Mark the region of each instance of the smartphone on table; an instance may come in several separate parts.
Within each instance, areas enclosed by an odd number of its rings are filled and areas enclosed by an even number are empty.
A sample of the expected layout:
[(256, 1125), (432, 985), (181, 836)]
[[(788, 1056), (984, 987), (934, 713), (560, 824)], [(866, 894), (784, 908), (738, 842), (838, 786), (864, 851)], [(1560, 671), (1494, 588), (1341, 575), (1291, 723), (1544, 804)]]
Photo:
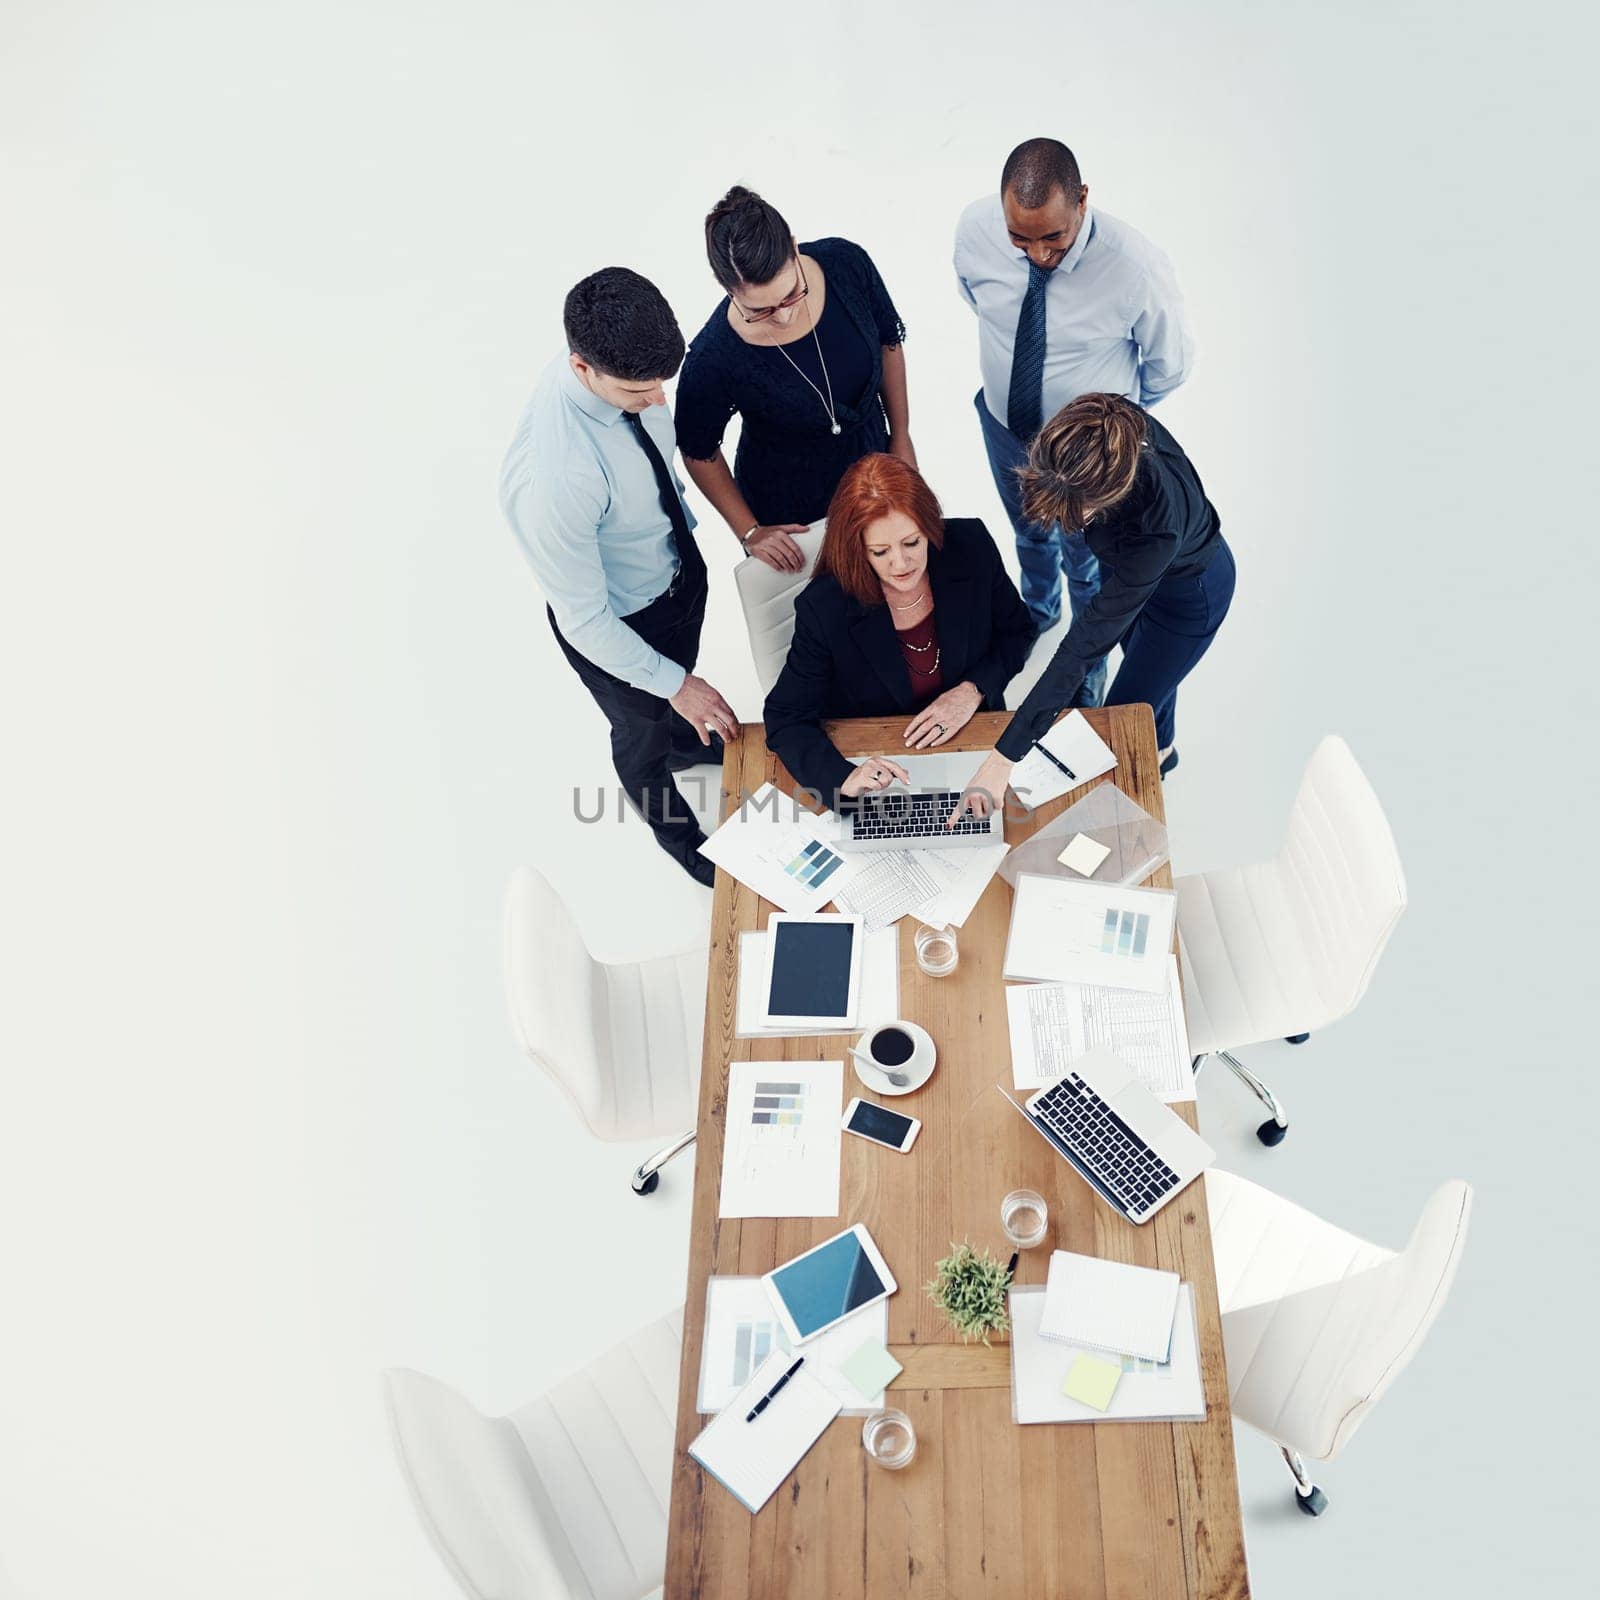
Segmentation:
[(856, 1096), (851, 1100), (845, 1112), (842, 1124), (843, 1130), (901, 1153), (909, 1151), (922, 1126), (918, 1119)]

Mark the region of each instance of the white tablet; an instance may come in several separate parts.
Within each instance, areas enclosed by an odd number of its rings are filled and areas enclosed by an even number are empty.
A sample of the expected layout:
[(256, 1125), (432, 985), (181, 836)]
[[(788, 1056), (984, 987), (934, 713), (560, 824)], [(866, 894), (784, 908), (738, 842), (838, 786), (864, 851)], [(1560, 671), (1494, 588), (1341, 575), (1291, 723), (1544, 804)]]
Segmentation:
[(847, 1030), (856, 1027), (864, 928), (862, 917), (837, 914), (800, 915), (774, 912), (769, 918), (762, 992), (762, 1023), (769, 1026)]
[(793, 1345), (817, 1336), (852, 1313), (894, 1293), (898, 1286), (864, 1224), (857, 1224), (765, 1275), (762, 1280), (778, 1311), (783, 1327)]

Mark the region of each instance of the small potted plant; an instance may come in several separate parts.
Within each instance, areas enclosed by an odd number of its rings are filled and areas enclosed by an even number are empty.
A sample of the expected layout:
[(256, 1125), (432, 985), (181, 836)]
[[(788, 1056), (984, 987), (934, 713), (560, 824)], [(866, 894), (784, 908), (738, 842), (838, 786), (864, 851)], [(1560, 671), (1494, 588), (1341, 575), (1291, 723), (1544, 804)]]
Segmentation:
[(926, 1287), (930, 1297), (967, 1343), (978, 1337), (988, 1346), (990, 1333), (1008, 1333), (1007, 1291), (1011, 1281), (1011, 1269), (986, 1250), (977, 1252), (970, 1243), (952, 1244), (951, 1254), (936, 1263), (936, 1276)]

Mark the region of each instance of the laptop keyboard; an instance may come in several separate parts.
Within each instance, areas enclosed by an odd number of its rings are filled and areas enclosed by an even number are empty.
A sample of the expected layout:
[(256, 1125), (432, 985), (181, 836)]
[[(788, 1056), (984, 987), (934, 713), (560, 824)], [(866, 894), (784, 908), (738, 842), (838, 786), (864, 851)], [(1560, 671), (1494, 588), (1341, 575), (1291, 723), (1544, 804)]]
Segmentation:
[(990, 831), (990, 818), (976, 818), (966, 811), (951, 828), (945, 829), (946, 820), (962, 799), (961, 791), (890, 792), (863, 797), (853, 816), (852, 838), (856, 839), (937, 840), (963, 835), (986, 834)]
[(1179, 1184), (1177, 1175), (1076, 1073), (1070, 1072), (1033, 1101), (1029, 1112), (1093, 1174), (1116, 1203), (1131, 1214), (1143, 1213)]

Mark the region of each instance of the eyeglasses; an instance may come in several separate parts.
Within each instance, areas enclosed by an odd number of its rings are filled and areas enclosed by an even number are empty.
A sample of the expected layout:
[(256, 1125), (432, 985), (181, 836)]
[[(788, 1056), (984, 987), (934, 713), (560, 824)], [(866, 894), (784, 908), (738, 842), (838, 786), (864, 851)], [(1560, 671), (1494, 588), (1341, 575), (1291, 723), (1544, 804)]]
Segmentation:
[(747, 309), (736, 300), (733, 302), (745, 323), (756, 323), (768, 320), (779, 310), (797, 305), (807, 297), (809, 288), (797, 253), (795, 260), (800, 285), (774, 306)]

